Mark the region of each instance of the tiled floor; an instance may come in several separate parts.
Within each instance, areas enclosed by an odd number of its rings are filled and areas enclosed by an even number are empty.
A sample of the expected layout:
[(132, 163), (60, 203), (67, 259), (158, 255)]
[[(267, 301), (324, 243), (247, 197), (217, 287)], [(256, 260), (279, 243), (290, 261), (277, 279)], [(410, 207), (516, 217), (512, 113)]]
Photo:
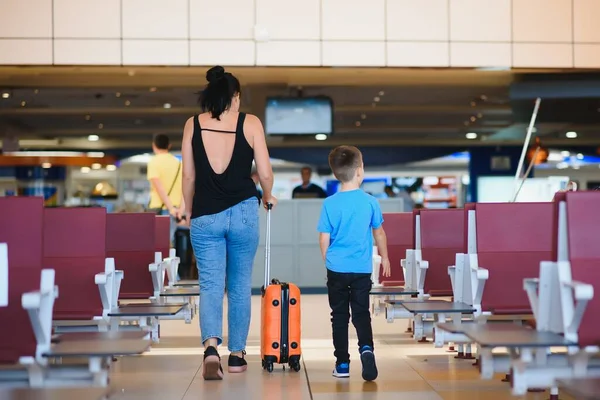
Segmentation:
[[(490, 381), (482, 381), (471, 361), (456, 359), (444, 349), (435, 349), (431, 343), (417, 344), (405, 334), (406, 322), (401, 320), (388, 324), (382, 315), (373, 317), (373, 325), (379, 376), (375, 382), (366, 383), (361, 379), (359, 357), (352, 355), (351, 379), (337, 379), (331, 376), (334, 359), (330, 333), (329, 311), (326, 295), (304, 295), (303, 300), (303, 369), (299, 372), (284, 371), (277, 366), (271, 375), (262, 370), (259, 357), (259, 343), (260, 305), (258, 297), (253, 298), (253, 314), (247, 351), (249, 367), (245, 374), (228, 374), (225, 369), (224, 381), (204, 381), (201, 376), (202, 350), (200, 346), (198, 319), (189, 326), (180, 321), (162, 321), (161, 326), (161, 343), (144, 356), (120, 359), (115, 365), (111, 383), (114, 399), (127, 400), (258, 399), (323, 400), (327, 399), (364, 400), (410, 399), (415, 400), (485, 400), (518, 399), (510, 395), (509, 384), (501, 382), (501, 375)], [(530, 393), (525, 399), (548, 399), (548, 393)], [(220, 351), (226, 368), (227, 352), (224, 346)], [(355, 347), (356, 339), (351, 339), (351, 345)], [(356, 336), (350, 326), (351, 338)]]

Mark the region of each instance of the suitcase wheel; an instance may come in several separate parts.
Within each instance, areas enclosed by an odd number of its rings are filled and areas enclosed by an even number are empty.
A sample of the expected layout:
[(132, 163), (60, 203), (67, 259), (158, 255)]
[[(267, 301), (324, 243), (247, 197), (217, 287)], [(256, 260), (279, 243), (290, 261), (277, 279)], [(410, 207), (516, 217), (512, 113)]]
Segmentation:
[(290, 363), (290, 367), (293, 371), (297, 372), (300, 371), (301, 367), (299, 362), (297, 361), (293, 361), (291, 362)]
[(266, 370), (270, 373), (273, 371), (273, 363), (271, 362), (266, 362), (265, 365)]

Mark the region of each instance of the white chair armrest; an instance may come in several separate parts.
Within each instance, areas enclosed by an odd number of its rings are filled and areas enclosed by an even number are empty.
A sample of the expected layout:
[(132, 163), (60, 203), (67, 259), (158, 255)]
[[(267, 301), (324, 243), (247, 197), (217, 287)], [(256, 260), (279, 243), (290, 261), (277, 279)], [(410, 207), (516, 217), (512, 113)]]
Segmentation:
[(489, 271), (486, 269), (482, 268), (478, 268), (473, 270), (476, 272), (476, 276), (478, 280), (487, 280), (489, 277)]
[(27, 310), (30, 310), (40, 308), (41, 304), (41, 294), (38, 290), (34, 292), (28, 292), (23, 294), (22, 297), (22, 307)]
[(95, 284), (99, 285), (102, 284), (106, 284), (107, 282), (107, 277), (105, 273), (99, 273), (95, 275)]
[(562, 282), (562, 285), (573, 288), (574, 294), (577, 301), (592, 300), (594, 293), (594, 289), (592, 285), (580, 282), (574, 281), (569, 282)]

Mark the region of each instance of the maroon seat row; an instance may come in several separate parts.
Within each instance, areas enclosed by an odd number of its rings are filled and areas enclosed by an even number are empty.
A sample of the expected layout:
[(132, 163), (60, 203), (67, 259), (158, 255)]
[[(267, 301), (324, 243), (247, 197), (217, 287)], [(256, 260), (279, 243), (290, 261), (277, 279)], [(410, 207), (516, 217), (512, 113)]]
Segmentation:
[(53, 320), (87, 320), (102, 315), (102, 305), (98, 287), (95, 283), (95, 275), (104, 272), (106, 258), (113, 257), (118, 270), (124, 271), (119, 300), (147, 299), (155, 293), (148, 266), (155, 261), (155, 252), (160, 251), (163, 257), (169, 257), (169, 218), (149, 213), (137, 213), (107, 214), (105, 208), (44, 208), (42, 198), (0, 197), (0, 243), (8, 244), (9, 290), (9, 301), (7, 307), (0, 308), (0, 320), (3, 324), (10, 324), (10, 329), (0, 329), (0, 363), (16, 363), (19, 357), (35, 354), (36, 342), (28, 315), (21, 305), (21, 296), (26, 292), (39, 289), (39, 279), (42, 269), (55, 269), (55, 284), (59, 287), (59, 294), (54, 306)]

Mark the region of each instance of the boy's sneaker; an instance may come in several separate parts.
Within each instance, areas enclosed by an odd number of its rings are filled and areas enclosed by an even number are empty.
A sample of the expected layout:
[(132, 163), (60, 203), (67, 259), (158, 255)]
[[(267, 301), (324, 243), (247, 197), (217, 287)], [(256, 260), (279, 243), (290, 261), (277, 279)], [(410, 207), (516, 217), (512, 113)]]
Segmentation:
[(343, 363), (336, 363), (336, 365), (333, 371), (333, 376), (335, 377), (342, 378), (346, 378), (350, 376), (349, 369), (349, 363), (345, 362), (341, 362)]
[(365, 381), (372, 381), (376, 379), (378, 375), (373, 349), (369, 346), (363, 346), (360, 350), (360, 357), (362, 364), (362, 376)]

